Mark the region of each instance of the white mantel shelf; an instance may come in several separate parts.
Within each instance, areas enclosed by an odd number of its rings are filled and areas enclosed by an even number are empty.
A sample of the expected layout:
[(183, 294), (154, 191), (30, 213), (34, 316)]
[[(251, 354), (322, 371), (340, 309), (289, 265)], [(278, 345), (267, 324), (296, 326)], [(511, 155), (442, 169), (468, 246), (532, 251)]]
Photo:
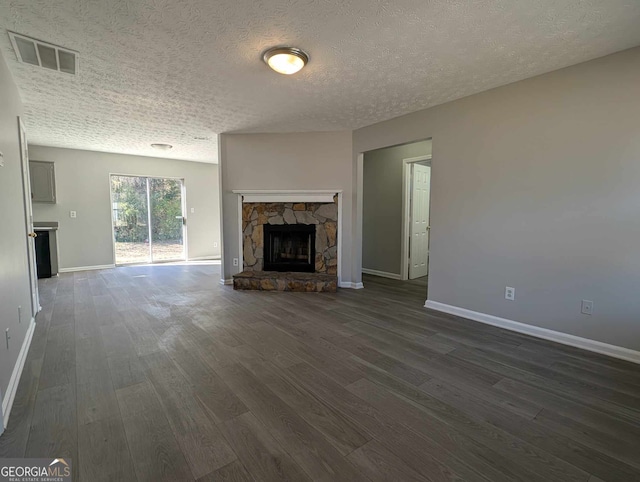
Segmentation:
[(333, 202), (334, 195), (341, 193), (341, 189), (333, 190), (233, 190), (232, 193), (241, 195), (244, 203), (295, 202), (305, 202), (328, 203)]

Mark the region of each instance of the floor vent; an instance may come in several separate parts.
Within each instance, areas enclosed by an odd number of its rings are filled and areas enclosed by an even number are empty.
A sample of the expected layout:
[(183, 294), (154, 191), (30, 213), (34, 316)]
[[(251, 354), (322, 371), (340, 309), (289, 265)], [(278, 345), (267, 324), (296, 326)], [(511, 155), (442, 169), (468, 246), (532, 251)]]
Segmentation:
[(20, 62), (36, 66), (70, 74), (77, 75), (78, 57), (77, 52), (47, 43), (9, 31), (10, 39), (18, 59)]

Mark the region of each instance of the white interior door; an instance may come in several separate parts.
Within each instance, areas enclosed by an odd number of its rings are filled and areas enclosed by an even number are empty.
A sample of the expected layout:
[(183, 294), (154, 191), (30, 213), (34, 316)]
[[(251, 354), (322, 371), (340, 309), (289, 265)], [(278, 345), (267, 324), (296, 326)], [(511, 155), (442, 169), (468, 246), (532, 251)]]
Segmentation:
[(24, 200), (25, 222), (29, 271), (31, 293), (32, 315), (34, 318), (40, 309), (35, 254), (35, 235), (33, 224), (33, 216), (30, 179), (29, 170), (29, 162), (26, 135), (24, 127), (20, 118), (18, 118), (18, 124), (20, 143)]
[(430, 183), (431, 167), (417, 164), (413, 164), (412, 182), (411, 191), (411, 217), (409, 278), (412, 279), (427, 276), (428, 272), (429, 221)]

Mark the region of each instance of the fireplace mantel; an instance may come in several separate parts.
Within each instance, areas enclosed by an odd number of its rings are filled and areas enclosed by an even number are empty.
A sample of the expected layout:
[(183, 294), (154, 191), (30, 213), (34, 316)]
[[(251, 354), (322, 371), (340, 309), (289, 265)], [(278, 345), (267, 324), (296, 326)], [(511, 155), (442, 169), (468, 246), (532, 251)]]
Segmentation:
[(306, 202), (313, 203), (331, 203), (336, 194), (341, 194), (343, 190), (337, 189), (332, 190), (234, 190), (231, 192), (242, 196), (243, 203), (261, 203), (280, 202), (289, 203), (287, 202), (298, 203)]

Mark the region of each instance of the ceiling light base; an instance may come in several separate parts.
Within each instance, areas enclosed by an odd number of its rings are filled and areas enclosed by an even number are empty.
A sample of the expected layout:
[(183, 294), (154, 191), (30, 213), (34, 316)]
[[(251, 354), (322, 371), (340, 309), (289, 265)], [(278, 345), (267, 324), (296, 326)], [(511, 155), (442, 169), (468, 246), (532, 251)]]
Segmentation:
[(167, 151), (173, 148), (173, 146), (169, 144), (161, 143), (154, 143), (150, 145), (152, 146), (150, 147), (160, 150)]
[(263, 53), (263, 59), (266, 64), (276, 72), (286, 75), (291, 75), (301, 70), (309, 61), (309, 55), (300, 49), (292, 47), (275, 47), (270, 49), (269, 49)]

